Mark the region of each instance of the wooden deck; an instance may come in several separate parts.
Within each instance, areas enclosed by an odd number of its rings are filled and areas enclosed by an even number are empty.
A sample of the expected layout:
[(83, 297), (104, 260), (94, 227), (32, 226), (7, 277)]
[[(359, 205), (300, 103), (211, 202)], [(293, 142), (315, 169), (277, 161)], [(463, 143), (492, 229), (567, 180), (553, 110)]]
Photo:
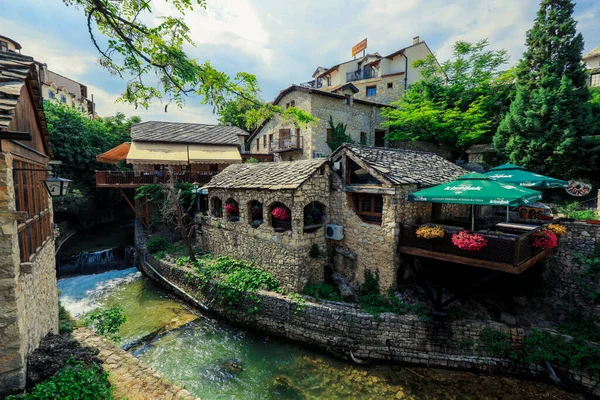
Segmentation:
[[(158, 183), (165, 183), (167, 178), (166, 174), (159, 176), (155, 174), (143, 173), (138, 173), (131, 171), (96, 171), (96, 188), (135, 188), (146, 185)], [(174, 175), (176, 180), (180, 182), (187, 182), (192, 183), (197, 182), (204, 185), (210, 181), (210, 179), (219, 172), (215, 172), (177, 173)]]
[(421, 239), (416, 236), (417, 226), (402, 226), (402, 235), (398, 249), (400, 253), (423, 257), (481, 268), (518, 275), (545, 258), (552, 253), (552, 249), (541, 249), (533, 247), (533, 233), (543, 228), (542, 226), (532, 231), (519, 235), (496, 233), (481, 233), (488, 241), (488, 245), (481, 250), (476, 252), (465, 251), (457, 248), (451, 241), (451, 232), (447, 232), (443, 238), (429, 239)]

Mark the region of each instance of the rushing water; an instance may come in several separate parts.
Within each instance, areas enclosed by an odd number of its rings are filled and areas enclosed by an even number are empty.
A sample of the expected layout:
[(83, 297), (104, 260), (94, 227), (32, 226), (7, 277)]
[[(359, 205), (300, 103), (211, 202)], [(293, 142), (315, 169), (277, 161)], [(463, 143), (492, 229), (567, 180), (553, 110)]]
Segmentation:
[(561, 399), (578, 398), (548, 384), (465, 372), (423, 368), (409, 368), (392, 365), (372, 366), (359, 366), (338, 361), (322, 354), (257, 333), (252, 333), (197, 314), (172, 297), (155, 283), (139, 273), (134, 267), (124, 270), (60, 279), (58, 285), (61, 292), (61, 301), (70, 312), (77, 316), (97, 307), (122, 306), (128, 319), (121, 329), (121, 344), (145, 363), (203, 399), (386, 399), (403, 398), (426, 399), (479, 399), (486, 398), (509, 399)]

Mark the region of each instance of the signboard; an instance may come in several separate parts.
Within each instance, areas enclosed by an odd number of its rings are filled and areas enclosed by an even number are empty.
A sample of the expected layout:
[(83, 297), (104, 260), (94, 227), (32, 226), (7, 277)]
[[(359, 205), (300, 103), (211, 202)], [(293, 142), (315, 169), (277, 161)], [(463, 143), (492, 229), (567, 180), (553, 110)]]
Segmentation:
[(569, 181), (569, 186), (565, 189), (567, 193), (571, 195), (572, 196), (581, 197), (586, 195), (590, 193), (592, 188), (593, 187), (589, 184), (581, 181), (571, 180), (573, 181)]
[(364, 39), (354, 46), (352, 48), (352, 55), (354, 58), (354, 56), (367, 48), (367, 38)]

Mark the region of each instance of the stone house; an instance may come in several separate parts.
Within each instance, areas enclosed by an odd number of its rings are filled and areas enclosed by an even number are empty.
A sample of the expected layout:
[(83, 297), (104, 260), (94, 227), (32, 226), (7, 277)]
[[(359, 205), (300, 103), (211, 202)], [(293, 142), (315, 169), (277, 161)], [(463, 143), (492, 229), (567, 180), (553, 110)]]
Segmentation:
[[(262, 269), (273, 274), (286, 289), (292, 291), (301, 291), (308, 282), (323, 282), (326, 257), (310, 253), (312, 248), (318, 248), (320, 253), (324, 253), (327, 247), (324, 232), (324, 223), (329, 211), (329, 187), (331, 170), (327, 159), (317, 159), (292, 162), (247, 164), (231, 165), (209, 182), (204, 188), (208, 190), (209, 212), (204, 218), (198, 245), (214, 254), (223, 254), (244, 260), (256, 262)], [(275, 218), (277, 210), (282, 210), (280, 218)]]
[[(226, 254), (241, 259), (255, 261), (259, 267), (272, 273), (288, 290), (301, 291), (307, 282), (319, 282), (325, 278), (325, 265), (330, 266), (326, 271), (340, 273), (355, 287), (362, 283), (365, 270), (379, 273), (381, 288), (394, 287), (403, 271), (398, 251), (401, 224), (423, 223), (432, 220), (432, 213), (442, 216), (457, 211), (455, 206), (445, 205), (435, 208), (429, 203), (409, 203), (406, 196), (422, 187), (437, 185), (464, 174), (465, 170), (439, 156), (432, 153), (354, 145), (343, 145), (327, 160), (323, 159), (263, 164), (229, 166), (207, 185), (211, 216), (206, 217), (202, 230), (201, 245), (213, 254)], [(291, 212), (291, 225), (279, 230), (278, 221), (274, 221), (272, 211), (278, 205), (285, 205)], [(326, 239), (323, 224), (342, 226), (343, 236), (340, 240)], [(254, 228), (252, 211), (256, 200), (261, 204), (260, 214), (265, 220)], [(233, 220), (223, 211), (234, 200), (240, 213)], [(313, 244), (318, 246), (324, 257), (312, 258), (308, 255)]]
[(327, 144), (333, 133), (329, 124), (330, 116), (335, 124), (342, 123), (346, 124), (346, 134), (350, 136), (354, 142), (384, 147), (386, 143), (385, 136), (388, 131), (381, 126), (382, 120), (380, 109), (386, 105), (371, 101), (355, 99), (354, 96), (358, 89), (351, 83), (345, 85), (341, 93), (335, 93), (294, 85), (280, 92), (273, 104), (283, 108), (296, 107), (309, 113), (314, 117), (319, 119), (316, 124), (310, 124), (305, 127), (298, 127), (280, 116), (276, 116), (263, 122), (249, 138), (248, 145), (251, 152), (265, 154), (274, 154), (276, 161), (292, 161), (328, 157), (332, 151)]
[(51, 155), (47, 125), (43, 110), (41, 88), (33, 58), (10, 51), (0, 51), (0, 396), (24, 389), (26, 381), (26, 361), (29, 354), (38, 347), (42, 338), (51, 332), (58, 333), (58, 301), (54, 247), (52, 203), (44, 184)]

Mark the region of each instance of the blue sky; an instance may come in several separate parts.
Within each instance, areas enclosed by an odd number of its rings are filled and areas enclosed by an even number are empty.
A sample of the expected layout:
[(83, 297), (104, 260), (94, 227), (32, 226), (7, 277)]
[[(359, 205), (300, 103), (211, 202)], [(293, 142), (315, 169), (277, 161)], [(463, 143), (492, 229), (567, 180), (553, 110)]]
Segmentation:
[[(532, 26), (538, 6), (538, 0), (366, 0), (326, 1), (308, 0), (292, 2), (277, 0), (207, 0), (207, 8), (188, 13), (185, 18), (192, 31), (192, 37), (197, 47), (189, 48), (189, 54), (202, 61), (208, 59), (215, 67), (232, 75), (239, 71), (257, 74), (265, 100), (271, 100), (285, 87), (308, 80), (317, 66), (330, 66), (350, 58), (351, 46), (367, 36), (369, 43), (368, 51), (387, 54), (411, 44), (413, 37), (419, 35), (442, 61), (450, 57), (452, 44), (459, 39), (473, 41), (488, 38), (494, 49), (506, 48), (512, 57), (509, 66), (518, 60), (524, 49), (525, 32)], [(141, 116), (143, 120), (166, 120), (186, 122), (215, 123), (217, 118), (210, 107), (200, 105), (198, 98), (189, 98), (182, 110), (171, 104), (166, 114), (163, 105), (157, 103), (148, 110), (135, 109), (131, 106), (114, 102), (126, 84), (97, 65), (97, 54), (90, 41), (82, 11), (64, 5), (63, 0), (0, 0), (3, 7), (0, 16), (0, 34), (14, 39), (23, 46), (22, 52), (48, 64), (51, 70), (87, 84), (97, 103), (97, 111), (102, 115), (110, 115), (118, 111)], [(575, 17), (579, 21), (578, 28), (584, 35), (586, 52), (600, 44), (600, 0), (579, 0), (576, 7)], [(154, 0), (155, 17), (175, 12), (166, 0)]]

